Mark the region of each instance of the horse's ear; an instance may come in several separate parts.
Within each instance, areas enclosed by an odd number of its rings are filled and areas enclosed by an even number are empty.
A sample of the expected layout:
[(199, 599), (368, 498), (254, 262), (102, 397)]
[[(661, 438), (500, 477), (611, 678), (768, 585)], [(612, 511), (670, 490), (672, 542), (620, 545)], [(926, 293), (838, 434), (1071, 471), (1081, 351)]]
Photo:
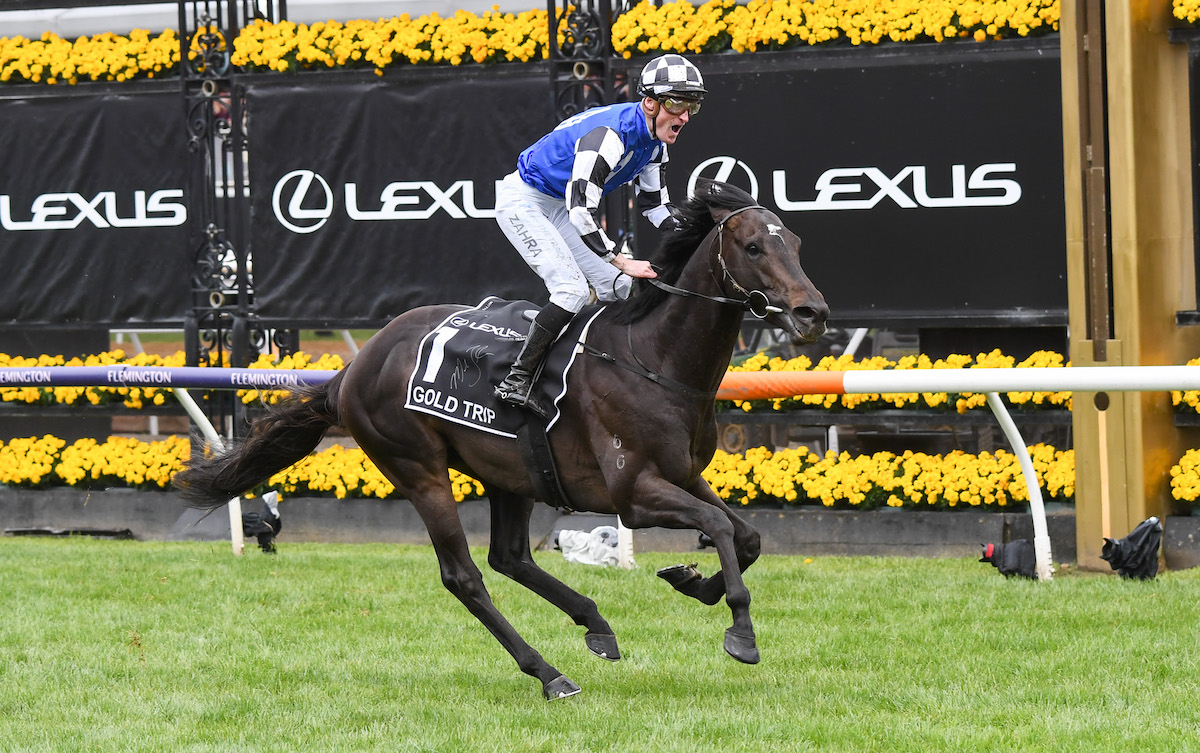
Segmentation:
[(701, 178), (697, 180), (694, 197), (703, 202), (715, 222), (720, 224), (732, 213), (742, 208), (756, 205), (754, 197), (737, 186), (726, 183)]
[(703, 178), (699, 178), (696, 184), (695, 191), (693, 195), (707, 206), (712, 217), (716, 223), (720, 224), (732, 211), (728, 205), (728, 201), (723, 195), (728, 187), (726, 184)]

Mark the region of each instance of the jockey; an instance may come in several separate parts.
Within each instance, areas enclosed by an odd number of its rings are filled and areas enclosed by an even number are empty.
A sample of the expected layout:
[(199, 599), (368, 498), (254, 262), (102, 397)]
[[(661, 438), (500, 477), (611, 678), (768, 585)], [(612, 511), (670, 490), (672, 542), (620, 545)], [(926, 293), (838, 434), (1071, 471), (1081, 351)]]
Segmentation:
[(659, 229), (675, 228), (675, 211), (669, 200), (663, 173), (668, 147), (700, 107), (706, 92), (700, 70), (679, 54), (665, 54), (650, 61), (641, 71), (637, 89), (641, 101), (588, 109), (563, 121), (555, 129), (520, 154), (516, 170), (498, 184), (495, 215), (502, 231), (528, 264), (544, 280), (551, 297), (533, 321), (527, 339), (511, 370), (495, 391), (496, 396), (511, 404), (528, 407), (544, 417), (547, 410), (530, 396), (535, 374), (550, 346), (594, 291), (600, 302), (627, 298), (634, 278), (655, 278), (649, 262), (622, 256), (600, 225), (599, 212), (601, 197), (629, 183), (636, 185), (639, 210)]

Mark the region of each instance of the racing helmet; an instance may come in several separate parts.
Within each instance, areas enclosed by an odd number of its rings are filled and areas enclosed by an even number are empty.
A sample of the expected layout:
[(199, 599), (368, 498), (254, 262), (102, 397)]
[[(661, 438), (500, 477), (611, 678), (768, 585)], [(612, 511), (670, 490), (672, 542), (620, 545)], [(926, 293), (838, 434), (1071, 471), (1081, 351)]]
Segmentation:
[(695, 100), (701, 100), (707, 92), (699, 69), (685, 58), (677, 54), (665, 54), (651, 60), (641, 71), (637, 90), (640, 96), (658, 99), (669, 96)]

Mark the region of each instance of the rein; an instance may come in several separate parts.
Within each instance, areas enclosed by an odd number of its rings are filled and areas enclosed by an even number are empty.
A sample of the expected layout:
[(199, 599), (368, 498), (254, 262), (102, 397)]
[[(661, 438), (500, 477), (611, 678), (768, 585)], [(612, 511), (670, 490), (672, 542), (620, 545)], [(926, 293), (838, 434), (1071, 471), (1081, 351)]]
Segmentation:
[[(759, 319), (763, 319), (771, 313), (781, 313), (783, 309), (769, 304), (766, 294), (759, 290), (748, 291), (737, 282), (729, 271), (723, 256), (723, 225), (732, 217), (742, 212), (754, 209), (766, 209), (759, 205), (750, 205), (732, 211), (716, 225), (718, 248), (717, 256), (724, 276), (744, 298), (740, 300), (721, 296), (712, 296), (676, 287), (652, 278), (646, 278), (647, 282), (668, 293), (685, 297), (695, 297), (727, 305), (733, 305), (744, 309)], [(691, 398), (706, 401), (715, 399), (717, 391), (699, 390), (655, 372), (645, 365), (635, 351), (632, 340), (632, 324), (627, 329), (628, 349), (637, 365), (622, 362), (610, 354), (585, 343), (581, 346), (585, 352)]]
[(630, 352), (636, 362), (636, 366), (619, 360), (610, 354), (585, 343), (582, 344), (582, 349), (587, 353), (652, 381), (663, 386), (681, 393), (690, 398), (707, 401), (716, 399), (717, 390), (707, 391), (697, 389), (650, 370), (640, 359), (633, 348), (632, 337), (632, 325), (628, 325), (627, 330), (627, 339)]

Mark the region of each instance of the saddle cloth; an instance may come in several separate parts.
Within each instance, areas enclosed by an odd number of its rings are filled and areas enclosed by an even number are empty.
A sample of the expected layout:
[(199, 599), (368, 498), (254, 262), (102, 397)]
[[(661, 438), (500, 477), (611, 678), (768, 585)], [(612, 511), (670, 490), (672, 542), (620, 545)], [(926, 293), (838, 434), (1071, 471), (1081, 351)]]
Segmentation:
[[(540, 309), (528, 301), (507, 301), (490, 295), (474, 307), (451, 314), (423, 338), (418, 349), (418, 361), (408, 385), (405, 407), (497, 435), (513, 438), (526, 421), (529, 412), (500, 401), (492, 391), (503, 380), (523, 345), (532, 319)], [(577, 315), (551, 348), (535, 388), (550, 413), (547, 430), (555, 423), (559, 415), (558, 402), (566, 392), (566, 377), (579, 352), (592, 322), (603, 307)]]

